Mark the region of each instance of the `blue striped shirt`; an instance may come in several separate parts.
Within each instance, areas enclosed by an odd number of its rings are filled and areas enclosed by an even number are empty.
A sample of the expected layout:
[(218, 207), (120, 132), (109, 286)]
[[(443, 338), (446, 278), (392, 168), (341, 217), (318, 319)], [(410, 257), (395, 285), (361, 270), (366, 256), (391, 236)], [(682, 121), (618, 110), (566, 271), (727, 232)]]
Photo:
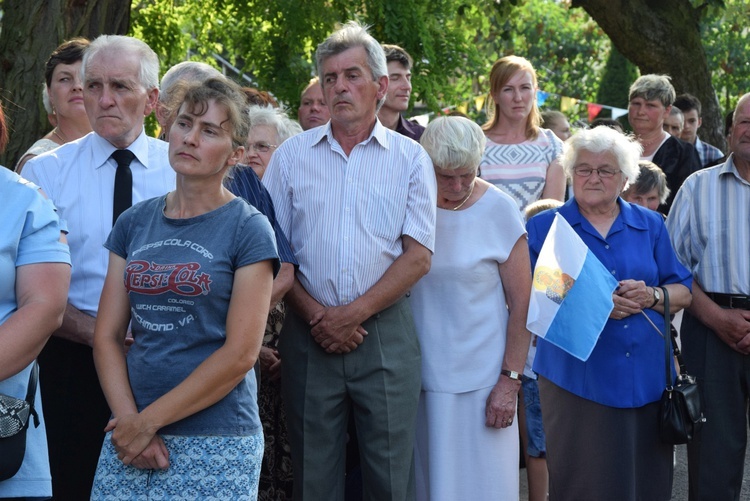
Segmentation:
[(339, 306), (349, 303), (369, 290), (403, 252), (401, 236), (408, 235), (430, 250), (434, 250), (437, 187), (431, 159), (419, 144), (386, 128), (377, 120), (375, 126), (367, 139), (354, 147), (348, 157), (332, 134), (330, 124), (306, 131), (287, 140), (275, 151), (263, 180), (273, 200), (279, 224), (289, 240), (299, 264), (297, 277), (309, 294), (324, 306)]
[(699, 155), (701, 163), (701, 167), (704, 167), (718, 160), (724, 156), (723, 152), (718, 148), (710, 144), (706, 143), (702, 141), (697, 137), (694, 145)]
[(750, 184), (740, 176), (730, 156), (726, 163), (696, 172), (687, 179), (675, 197), (667, 222), (667, 226), (678, 258), (692, 273), (695, 280), (708, 292), (750, 295), (750, 261), (748, 251), (750, 247)]

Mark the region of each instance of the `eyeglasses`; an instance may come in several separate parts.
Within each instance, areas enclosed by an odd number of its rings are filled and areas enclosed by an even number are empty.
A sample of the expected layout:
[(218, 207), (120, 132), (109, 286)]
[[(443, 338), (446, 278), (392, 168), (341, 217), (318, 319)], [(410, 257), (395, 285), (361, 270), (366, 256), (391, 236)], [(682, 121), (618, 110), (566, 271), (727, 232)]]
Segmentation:
[(256, 142), (248, 146), (251, 148), (256, 152), (260, 152), (265, 153), (272, 149), (274, 149), (278, 147), (278, 145), (272, 145), (268, 143), (264, 142)]
[(611, 178), (621, 171), (616, 169), (608, 168), (603, 168), (595, 169), (588, 167), (575, 167), (574, 170), (575, 175), (586, 178), (590, 177), (593, 172), (596, 172), (600, 178)]

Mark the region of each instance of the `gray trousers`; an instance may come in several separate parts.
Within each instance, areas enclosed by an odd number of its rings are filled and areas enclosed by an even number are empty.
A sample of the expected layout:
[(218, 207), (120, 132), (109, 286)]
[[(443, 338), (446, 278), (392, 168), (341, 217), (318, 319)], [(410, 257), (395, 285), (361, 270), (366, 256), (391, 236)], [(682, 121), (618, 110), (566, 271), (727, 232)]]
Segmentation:
[(750, 390), (750, 358), (733, 350), (717, 337), (715, 333), (686, 311), (684, 315), (681, 329), (682, 351), (688, 373), (698, 376), (704, 400), (706, 421), (700, 433), (688, 446), (689, 490), (689, 501), (705, 500), (710, 501), (739, 500), (742, 485), (747, 435), (747, 409)]
[(414, 429), (421, 382), (421, 354), (410, 308), (406, 299), (401, 300), (369, 319), (362, 325), (369, 334), (358, 348), (348, 354), (327, 354), (313, 339), (308, 325), (292, 311), (288, 311), (280, 337), (279, 348), (282, 361), (282, 394), (286, 410), (294, 473), (294, 500), (325, 500), (338, 501), (344, 499), (345, 447), (349, 414), (353, 412), (360, 448), (365, 500), (414, 500)]

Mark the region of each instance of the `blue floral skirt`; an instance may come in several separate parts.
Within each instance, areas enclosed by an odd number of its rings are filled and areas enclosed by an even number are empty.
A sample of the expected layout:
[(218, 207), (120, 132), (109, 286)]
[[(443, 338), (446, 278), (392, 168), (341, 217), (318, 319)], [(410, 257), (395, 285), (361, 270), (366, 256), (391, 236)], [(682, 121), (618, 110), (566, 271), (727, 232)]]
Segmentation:
[(106, 435), (98, 463), (91, 495), (91, 500), (172, 500), (217, 499), (256, 500), (258, 491), (258, 482), (264, 447), (262, 432), (251, 436), (161, 436), (169, 452), (170, 467), (165, 470), (138, 469), (131, 466), (125, 466), (119, 459), (112, 443), (111, 432)]

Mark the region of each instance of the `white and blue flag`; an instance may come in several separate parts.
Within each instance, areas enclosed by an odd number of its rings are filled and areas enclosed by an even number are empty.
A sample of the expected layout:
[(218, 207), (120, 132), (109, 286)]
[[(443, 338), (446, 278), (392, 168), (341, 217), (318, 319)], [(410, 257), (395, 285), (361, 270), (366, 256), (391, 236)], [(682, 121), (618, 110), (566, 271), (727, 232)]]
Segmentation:
[(590, 250), (561, 214), (556, 215), (541, 250), (535, 268), (526, 327), (535, 334), (585, 362), (591, 354), (613, 308), (612, 294), (618, 286), (618, 282)]

